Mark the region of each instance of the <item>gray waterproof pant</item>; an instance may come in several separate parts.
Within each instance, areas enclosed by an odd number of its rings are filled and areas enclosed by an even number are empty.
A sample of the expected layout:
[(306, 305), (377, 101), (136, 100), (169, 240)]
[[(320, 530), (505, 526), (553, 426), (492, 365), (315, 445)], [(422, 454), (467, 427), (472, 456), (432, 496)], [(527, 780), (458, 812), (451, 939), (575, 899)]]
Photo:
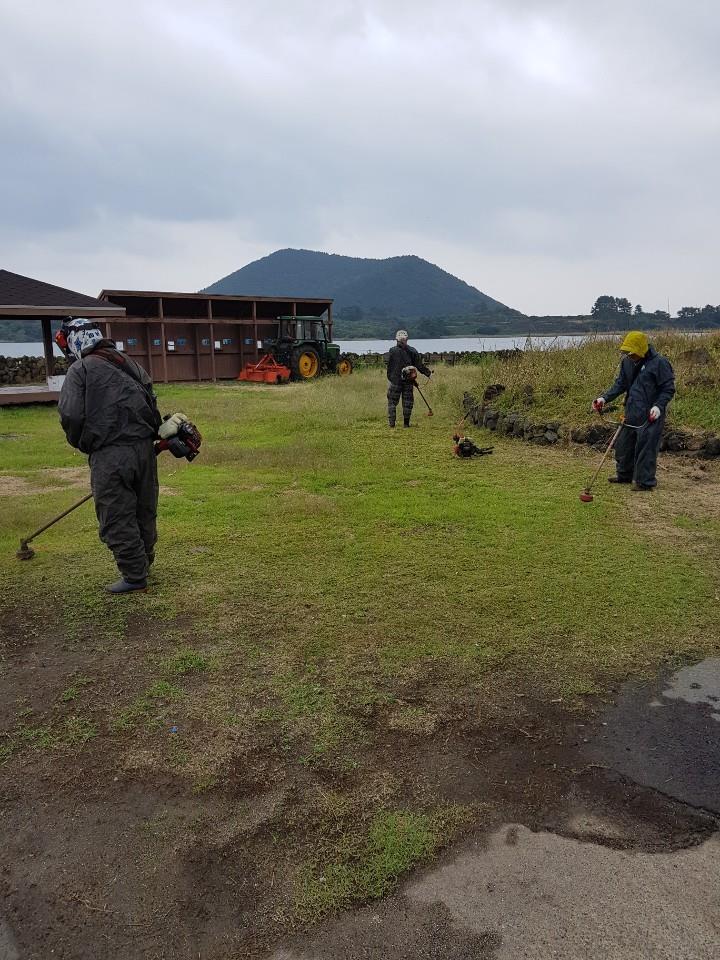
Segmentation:
[(154, 548), (157, 538), (156, 522), (158, 497), (157, 465), (152, 439), (131, 444), (106, 446), (90, 454), (91, 485), (99, 527), (100, 538), (112, 552), (121, 575), (129, 582), (139, 582), (146, 579), (149, 565), (154, 558)]
[(615, 448), (616, 471), (619, 480), (628, 482), (633, 481), (641, 486), (653, 487), (657, 486), (656, 473), (657, 460), (665, 419), (663, 415), (656, 421), (640, 429), (623, 428), (618, 437)]

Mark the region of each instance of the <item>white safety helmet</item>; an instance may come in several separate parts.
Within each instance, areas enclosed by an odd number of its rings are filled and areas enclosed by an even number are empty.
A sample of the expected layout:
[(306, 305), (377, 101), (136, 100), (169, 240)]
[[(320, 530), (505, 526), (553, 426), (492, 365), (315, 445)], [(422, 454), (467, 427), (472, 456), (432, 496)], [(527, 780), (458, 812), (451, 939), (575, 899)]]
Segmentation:
[(407, 342), (408, 338), (408, 331), (400, 329), (396, 333), (395, 338), (397, 342), (403, 341)]

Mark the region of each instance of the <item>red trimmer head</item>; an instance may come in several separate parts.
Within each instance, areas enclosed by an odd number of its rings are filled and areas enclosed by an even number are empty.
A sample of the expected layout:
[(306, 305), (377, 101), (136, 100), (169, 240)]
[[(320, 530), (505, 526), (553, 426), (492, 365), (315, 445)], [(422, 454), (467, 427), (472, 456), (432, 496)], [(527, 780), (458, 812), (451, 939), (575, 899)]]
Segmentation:
[(594, 498), (592, 494), (587, 489), (580, 493), (579, 499), (583, 502), (592, 502)]

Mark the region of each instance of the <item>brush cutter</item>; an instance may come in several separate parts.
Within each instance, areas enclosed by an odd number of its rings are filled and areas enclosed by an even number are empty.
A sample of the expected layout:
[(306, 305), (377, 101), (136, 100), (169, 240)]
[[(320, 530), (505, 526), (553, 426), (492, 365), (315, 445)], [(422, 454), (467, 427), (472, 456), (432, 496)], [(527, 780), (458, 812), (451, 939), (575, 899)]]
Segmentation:
[(622, 429), (625, 423), (621, 422), (612, 437), (608, 445), (594, 474), (580, 495), (581, 502), (592, 502), (594, 498), (591, 490), (600, 472), (605, 461), (613, 448)]
[(455, 427), (453, 439), (455, 439), (455, 435), (459, 435), (461, 428), (465, 422), (471, 415), (477, 409), (482, 406), (482, 401), (471, 406)]
[[(202, 437), (196, 426), (181, 413), (165, 416), (158, 432), (159, 439), (154, 443), (154, 452), (155, 456), (168, 449), (175, 458), (185, 458), (190, 462), (197, 457), (202, 441)], [(92, 493), (89, 493), (80, 500), (27, 537), (20, 540), (20, 546), (15, 556), (21, 560), (31, 560), (36, 553), (29, 545), (37, 536), (92, 498)]]
[(623, 428), (640, 431), (645, 429), (648, 425), (649, 420), (638, 426), (626, 423), (623, 418), (619, 423), (617, 428), (604, 452), (597, 469), (588, 483), (581, 493), (579, 498), (583, 502), (592, 502), (594, 498), (591, 491), (594, 484), (606, 459), (613, 448)]
[(430, 417), (434, 416), (433, 411), (428, 402), (424, 396), (416, 380), (413, 380), (413, 385), (420, 395), (428, 410), (427, 416)]
[(433, 411), (422, 392), (417, 381), (418, 372), (416, 367), (410, 365), (403, 368), (401, 374), (402, 383), (411, 383), (413, 387), (417, 390), (426, 406), (428, 410), (427, 416), (432, 417), (433, 415)]
[(92, 497), (92, 493), (89, 493), (80, 500), (63, 512), (51, 520), (26, 538), (21, 539), (20, 543), (20, 547), (16, 553), (16, 557), (21, 560), (30, 560), (34, 555), (34, 550), (29, 546), (30, 542), (47, 529), (85, 503)]
[(454, 433), (453, 438), (453, 451), (456, 456), (460, 458), (470, 458), (474, 456), (479, 456), (491, 454), (494, 448), (492, 446), (481, 448), (477, 446), (471, 438)]

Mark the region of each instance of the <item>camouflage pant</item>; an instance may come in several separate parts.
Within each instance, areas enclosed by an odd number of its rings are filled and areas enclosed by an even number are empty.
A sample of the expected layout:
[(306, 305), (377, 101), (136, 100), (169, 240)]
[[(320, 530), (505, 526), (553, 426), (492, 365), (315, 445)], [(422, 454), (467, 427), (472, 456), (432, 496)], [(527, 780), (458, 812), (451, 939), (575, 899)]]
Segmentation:
[(390, 383), (387, 392), (387, 399), (388, 421), (390, 426), (394, 426), (396, 421), (396, 410), (398, 402), (402, 396), (402, 404), (404, 423), (409, 423), (414, 403), (413, 388), (412, 383), (404, 382), (400, 384)]

